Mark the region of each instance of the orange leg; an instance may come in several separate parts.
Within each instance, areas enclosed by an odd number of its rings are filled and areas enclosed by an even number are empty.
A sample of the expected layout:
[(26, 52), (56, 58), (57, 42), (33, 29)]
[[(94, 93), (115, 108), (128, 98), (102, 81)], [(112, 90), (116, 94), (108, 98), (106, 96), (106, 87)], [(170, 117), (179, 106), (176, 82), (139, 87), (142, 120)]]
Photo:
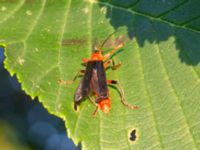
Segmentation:
[(110, 63), (111, 63), (112, 60), (107, 60), (109, 61), (104, 62), (104, 69), (107, 69), (108, 68)]
[(82, 58), (82, 61), (85, 65), (88, 61), (88, 59), (86, 58)]
[(125, 98), (124, 96), (124, 92), (121, 86), (118, 81), (114, 80), (107, 80), (107, 84), (110, 85), (108, 84), (112, 85), (110, 84), (115, 84), (118, 91), (120, 95), (122, 104), (127, 107), (131, 109), (138, 109), (138, 106), (133, 105), (128, 103)]
[(94, 99), (92, 97), (88, 96), (88, 97), (92, 104), (96, 106), (95, 111), (91, 114), (94, 116), (96, 116), (96, 112), (97, 113), (99, 108), (98, 104), (96, 104)]
[(57, 81), (59, 82), (57, 83), (64, 84), (71, 84), (78, 78), (76, 77), (82, 76), (85, 72), (85, 70), (82, 70), (78, 71), (75, 75), (72, 80), (66, 81), (61, 79)]
[(124, 46), (124, 43), (120, 43), (120, 44), (113, 48), (109, 53), (104, 56), (103, 61), (105, 62), (106, 61), (115, 53), (121, 48)]
[(110, 59), (105, 62), (104, 63), (104, 68), (107, 69), (108, 69), (110, 63), (112, 63), (112, 70), (114, 70), (118, 69), (121, 65), (122, 63), (121, 62), (117, 64), (115, 64), (115, 61)]

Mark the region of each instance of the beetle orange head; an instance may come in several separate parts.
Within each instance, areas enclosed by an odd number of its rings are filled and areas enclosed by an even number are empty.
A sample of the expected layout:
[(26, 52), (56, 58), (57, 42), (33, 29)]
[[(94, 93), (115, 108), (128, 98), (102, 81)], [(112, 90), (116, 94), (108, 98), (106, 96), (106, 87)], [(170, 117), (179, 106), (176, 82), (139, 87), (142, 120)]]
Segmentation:
[(91, 59), (91, 61), (94, 61), (103, 60), (103, 56), (101, 52), (102, 51), (96, 51), (92, 54)]
[(110, 99), (108, 98), (106, 99), (101, 100), (98, 104), (100, 108), (104, 113), (108, 113), (110, 111), (111, 103)]

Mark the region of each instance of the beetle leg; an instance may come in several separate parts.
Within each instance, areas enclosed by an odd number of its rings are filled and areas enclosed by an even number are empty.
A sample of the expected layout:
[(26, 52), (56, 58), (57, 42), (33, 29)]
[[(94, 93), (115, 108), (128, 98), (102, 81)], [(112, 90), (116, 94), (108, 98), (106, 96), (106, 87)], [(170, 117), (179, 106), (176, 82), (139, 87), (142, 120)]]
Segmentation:
[(81, 70), (77, 72), (73, 78), (72, 81), (73, 82), (78, 78), (76, 77), (83, 76), (85, 72), (85, 71), (86, 70)]
[(116, 87), (120, 95), (122, 104), (127, 107), (131, 109), (138, 109), (138, 106), (133, 105), (128, 103), (125, 98), (124, 96), (124, 92), (121, 85), (120, 85), (118, 81), (114, 80), (107, 80), (108, 85), (111, 84), (109, 85), (113, 84), (117, 86)]
[(111, 64), (112, 62), (112, 67), (111, 65), (112, 70), (114, 70), (118, 69), (121, 65), (122, 63), (121, 62), (117, 64), (116, 65), (114, 59), (110, 59), (105, 62), (104, 63), (104, 68), (107, 69), (108, 69), (110, 63)]
[(61, 84), (72, 84), (77, 78), (78, 77), (84, 75), (85, 71), (86, 70), (81, 70), (77, 72), (74, 76), (72, 80), (66, 81), (61, 79), (57, 81)]
[(97, 111), (98, 113), (99, 106), (96, 106), (96, 108), (94, 112), (92, 114), (95, 118)]
[(103, 61), (106, 61), (115, 53), (121, 48), (125, 45), (122, 43), (121, 43), (115, 47), (108, 53), (104, 56)]
[(90, 96), (88, 95), (89, 100), (90, 100), (93, 105), (97, 106), (97, 104), (96, 104), (94, 99)]
[(85, 65), (88, 61), (88, 59), (86, 58), (82, 58), (82, 61)]
[(116, 64), (113, 58), (112, 63), (112, 70), (115, 70), (119, 68), (119, 67), (123, 64), (120, 62)]
[(96, 114), (98, 111), (99, 106), (98, 106), (93, 98), (88, 95), (88, 97), (92, 104), (94, 104), (96, 106), (95, 111), (91, 114), (94, 116), (96, 116)]
[(105, 63), (104, 61), (104, 69), (108, 69), (109, 65), (112, 61), (110, 58), (109, 61), (108, 59)]

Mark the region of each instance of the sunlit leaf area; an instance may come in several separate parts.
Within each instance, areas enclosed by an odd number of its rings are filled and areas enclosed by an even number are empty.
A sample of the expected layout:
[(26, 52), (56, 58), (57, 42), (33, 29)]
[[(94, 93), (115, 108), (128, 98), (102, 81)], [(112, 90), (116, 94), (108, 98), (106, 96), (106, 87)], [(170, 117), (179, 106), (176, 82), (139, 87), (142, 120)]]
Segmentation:
[[(187, 150), (200, 149), (200, 126), (199, 122), (200, 114), (200, 14), (200, 0), (194, 0), (86, 0), (0, 0), (0, 111), (0, 150), (3, 145), (4, 150), (74, 150), (78, 149), (89, 150), (145, 150), (150, 149), (157, 150), (164, 149)], [(121, 37), (125, 37), (124, 44), (110, 59), (121, 66), (114, 70), (110, 66), (105, 70), (107, 79), (119, 81), (121, 88), (121, 95), (115, 85), (107, 87), (111, 105), (109, 113), (98, 110), (95, 116), (92, 115), (96, 108), (87, 97), (78, 105), (77, 111), (74, 110), (74, 94), (81, 81), (79, 77), (71, 84), (62, 84), (58, 81), (70, 81), (78, 71), (85, 69), (84, 60), (90, 59), (96, 45), (103, 45), (102, 52), (106, 57), (109, 51), (116, 48), (115, 42)], [(128, 108), (122, 102), (122, 94), (127, 103), (139, 107), (134, 110)], [(103, 88), (96, 83), (90, 91)], [(91, 96), (94, 100), (100, 92), (91, 92)], [(103, 44), (109, 35), (112, 36)], [(92, 81), (86, 82), (91, 85)]]

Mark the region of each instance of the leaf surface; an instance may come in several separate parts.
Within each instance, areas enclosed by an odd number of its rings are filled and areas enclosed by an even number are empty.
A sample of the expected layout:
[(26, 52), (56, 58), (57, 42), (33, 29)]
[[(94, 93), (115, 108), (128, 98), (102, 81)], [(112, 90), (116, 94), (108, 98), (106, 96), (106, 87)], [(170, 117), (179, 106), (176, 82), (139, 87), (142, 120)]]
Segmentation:
[[(6, 44), (5, 56), (6, 54), (5, 66), (12, 75), (16, 74), (22, 85), (23, 90), (33, 98), (37, 96), (49, 112), (62, 118), (65, 122), (69, 135), (75, 143), (82, 142), (82, 149), (103, 149), (101, 150), (119, 149), (200, 149), (200, 127), (199, 123), (200, 113), (199, 105), (200, 91), (200, 16), (200, 6), (198, 0), (179, 0), (175, 1), (169, 0), (156, 1), (152, 0), (114, 0), (108, 1), (104, 0), (100, 1), (86, 0), (81, 1), (75, 0), (64, 0), (60, 1), (50, 0), (21, 0), (23, 1), (0, 0), (0, 42), (2, 46)], [(107, 70), (107, 78), (112, 79), (119, 80), (125, 92), (125, 97), (129, 103), (139, 106), (139, 110), (131, 110), (125, 107), (121, 104), (119, 95), (115, 89), (109, 88), (112, 104), (110, 114), (104, 114), (100, 110), (95, 118), (91, 115), (95, 108), (88, 99), (82, 102), (78, 112), (73, 111), (73, 95), (81, 79), (78, 79), (73, 85), (64, 85), (58, 84), (58, 79), (71, 80), (76, 72), (82, 68), (81, 63), (82, 58), (89, 58), (91, 54), (92, 41), (96, 38), (102, 42), (107, 36), (120, 27), (120, 34), (128, 36), (129, 40), (120, 52), (113, 57), (118, 62), (123, 62), (119, 70)], [(136, 141), (131, 141), (133, 132), (135, 130)]]

